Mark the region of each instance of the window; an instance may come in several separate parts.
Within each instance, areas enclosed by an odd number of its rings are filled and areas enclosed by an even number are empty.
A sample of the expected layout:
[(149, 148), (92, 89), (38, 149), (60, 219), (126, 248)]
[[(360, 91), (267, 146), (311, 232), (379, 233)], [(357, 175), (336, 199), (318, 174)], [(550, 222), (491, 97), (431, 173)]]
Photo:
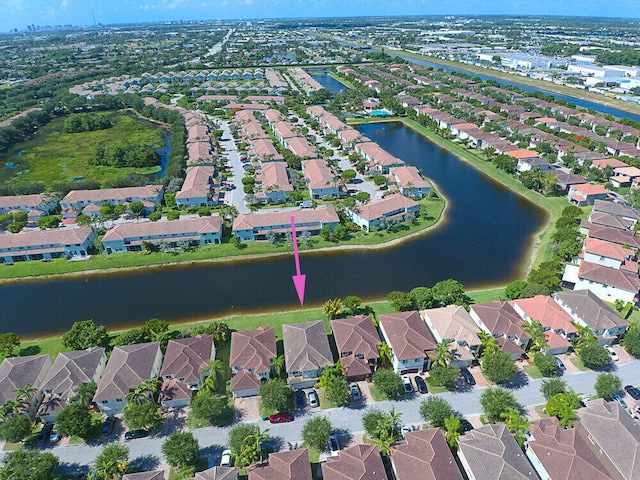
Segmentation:
[(299, 376), (301, 375), (301, 371), (296, 371), (298, 370), (290, 372), (291, 375), (294, 376)]

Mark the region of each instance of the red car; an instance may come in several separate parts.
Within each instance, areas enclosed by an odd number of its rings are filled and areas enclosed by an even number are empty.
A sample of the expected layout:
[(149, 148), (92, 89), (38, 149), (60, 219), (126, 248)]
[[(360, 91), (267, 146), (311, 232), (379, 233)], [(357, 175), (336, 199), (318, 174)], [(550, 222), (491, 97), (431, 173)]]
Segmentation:
[(292, 414), (288, 413), (279, 413), (281, 414), (271, 415), (269, 418), (269, 422), (272, 423), (284, 423), (293, 421), (293, 417)]

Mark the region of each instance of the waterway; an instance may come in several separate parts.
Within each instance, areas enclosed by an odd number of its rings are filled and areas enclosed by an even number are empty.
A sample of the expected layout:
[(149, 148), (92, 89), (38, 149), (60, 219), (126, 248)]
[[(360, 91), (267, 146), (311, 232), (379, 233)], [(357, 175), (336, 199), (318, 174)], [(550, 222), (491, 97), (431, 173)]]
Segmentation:
[(327, 73), (320, 73), (316, 71), (309, 71), (312, 77), (326, 89), (333, 93), (338, 92), (344, 90), (346, 86), (332, 77)]
[[(407, 291), (417, 286), (428, 286), (447, 278), (455, 278), (470, 288), (509, 282), (522, 273), (533, 235), (545, 222), (545, 213), (540, 208), (497, 183), (467, 163), (399, 123), (363, 125), (360, 130), (390, 152), (422, 170), (427, 177), (432, 178), (449, 201), (445, 220), (441, 227), (391, 249), (325, 252), (303, 252), (300, 257), (302, 272), (307, 275), (306, 305), (318, 306), (329, 298), (357, 295), (367, 299), (385, 297), (390, 290)], [(293, 255), (260, 260), (141, 269), (128, 272), (0, 285), (0, 331), (13, 331), (24, 337), (57, 333), (67, 330), (73, 322), (90, 318), (111, 328), (135, 326), (155, 317), (172, 322), (210, 318), (231, 313), (289, 309), (299, 307), (291, 277), (295, 272)]]

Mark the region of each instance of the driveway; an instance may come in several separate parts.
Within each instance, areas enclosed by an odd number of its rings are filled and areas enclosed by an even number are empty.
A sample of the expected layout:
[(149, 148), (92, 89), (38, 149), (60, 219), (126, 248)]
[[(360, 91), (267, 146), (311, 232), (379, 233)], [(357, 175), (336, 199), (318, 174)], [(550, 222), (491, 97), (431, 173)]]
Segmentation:
[(234, 141), (230, 131), (229, 123), (225, 121), (218, 121), (223, 132), (223, 140), (219, 141), (226, 151), (226, 155), (229, 160), (228, 163), (232, 170), (232, 184), (237, 187), (235, 189), (225, 193), (225, 203), (236, 207), (239, 213), (249, 213), (250, 209), (246, 205), (244, 199), (245, 195), (243, 189), (242, 179), (244, 176), (244, 170)]

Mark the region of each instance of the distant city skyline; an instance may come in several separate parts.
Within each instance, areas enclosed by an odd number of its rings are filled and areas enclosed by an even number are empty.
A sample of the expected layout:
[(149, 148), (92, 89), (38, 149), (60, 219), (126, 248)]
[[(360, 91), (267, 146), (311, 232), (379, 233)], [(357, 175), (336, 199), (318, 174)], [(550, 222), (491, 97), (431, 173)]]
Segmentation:
[(607, 7), (601, 0), (483, 0), (462, 0), (445, 4), (438, 0), (185, 0), (0, 0), (0, 31), (25, 30), (28, 25), (93, 25), (95, 21), (101, 24), (173, 21), (314, 17), (337, 17), (427, 15), (544, 15), (625, 18), (640, 18), (637, 0), (619, 0)]

